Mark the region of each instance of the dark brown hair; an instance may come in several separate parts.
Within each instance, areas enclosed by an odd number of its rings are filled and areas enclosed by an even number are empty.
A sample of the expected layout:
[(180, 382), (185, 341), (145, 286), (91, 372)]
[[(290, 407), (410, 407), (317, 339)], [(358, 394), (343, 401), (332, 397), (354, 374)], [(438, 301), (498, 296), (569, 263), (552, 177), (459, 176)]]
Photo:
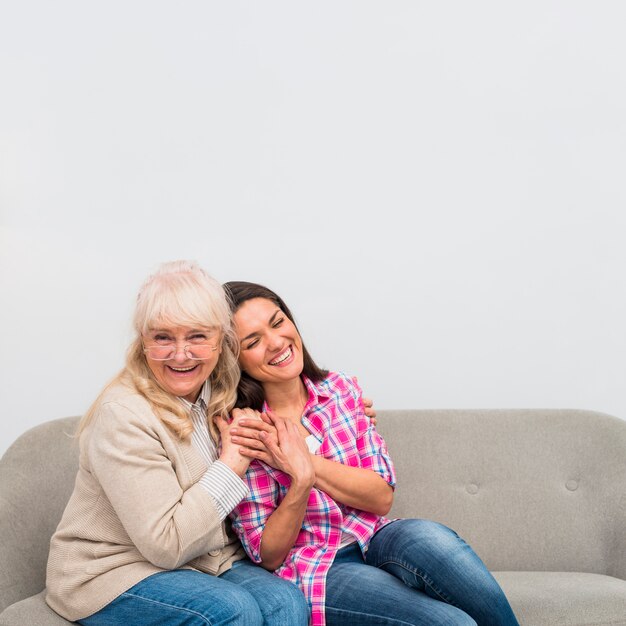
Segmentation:
[[(262, 285), (243, 281), (230, 281), (223, 285), (231, 307), (233, 316), (244, 302), (256, 298), (266, 299), (276, 304), (279, 308), (296, 327), (299, 332), (293, 316), (291, 312), (283, 300), (274, 292)], [(242, 371), (240, 380), (237, 390), (236, 408), (248, 407), (261, 411), (265, 398), (261, 383)], [(303, 342), (302, 344), (304, 365), (302, 374), (314, 382), (318, 382), (327, 377), (329, 371), (319, 367), (313, 360)]]

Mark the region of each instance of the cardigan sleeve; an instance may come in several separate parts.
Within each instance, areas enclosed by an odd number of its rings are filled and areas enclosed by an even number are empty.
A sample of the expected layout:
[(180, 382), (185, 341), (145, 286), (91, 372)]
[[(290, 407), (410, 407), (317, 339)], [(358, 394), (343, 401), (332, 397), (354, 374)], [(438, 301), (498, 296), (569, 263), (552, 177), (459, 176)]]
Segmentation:
[(220, 514), (213, 499), (198, 482), (183, 490), (174, 466), (154, 425), (154, 421), (120, 403), (108, 402), (103, 404), (90, 429), (87, 450), (90, 467), (112, 509), (110, 513), (118, 518), (132, 542), (147, 561), (162, 569), (174, 569), (203, 554), (223, 548), (224, 538)]

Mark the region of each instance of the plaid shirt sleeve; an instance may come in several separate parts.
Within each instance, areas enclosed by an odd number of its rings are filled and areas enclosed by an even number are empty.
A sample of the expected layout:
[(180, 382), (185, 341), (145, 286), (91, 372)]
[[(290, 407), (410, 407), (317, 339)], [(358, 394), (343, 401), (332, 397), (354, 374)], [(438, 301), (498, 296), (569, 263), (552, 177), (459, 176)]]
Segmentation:
[(382, 437), (376, 430), (371, 421), (365, 414), (362, 399), (362, 391), (356, 379), (356, 377), (349, 380), (349, 386), (355, 397), (357, 410), (355, 412), (357, 435), (356, 445), (361, 459), (361, 467), (375, 471), (389, 484), (394, 488), (396, 483), (396, 477), (393, 463), (388, 453), (386, 443)]
[(280, 490), (280, 485), (268, 472), (267, 468), (258, 461), (252, 461), (244, 479), (249, 489), (249, 495), (242, 500), (232, 511), (230, 515), (233, 528), (240, 540), (246, 552), (252, 561), (256, 563), (261, 562), (261, 540), (267, 520), (279, 504)]

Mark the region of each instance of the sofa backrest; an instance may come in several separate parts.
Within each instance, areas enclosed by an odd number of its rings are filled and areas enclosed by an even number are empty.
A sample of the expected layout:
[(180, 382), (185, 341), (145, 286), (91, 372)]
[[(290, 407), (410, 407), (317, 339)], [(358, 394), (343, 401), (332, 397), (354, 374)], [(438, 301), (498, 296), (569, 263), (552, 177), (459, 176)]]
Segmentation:
[(489, 568), (495, 570), (579, 571), (606, 574), (626, 578), (626, 421), (596, 412), (572, 410), (443, 410), (380, 411), (378, 418), (378, 428), (385, 438), (399, 475), (392, 516), (429, 518), (453, 527), (475, 549)]
[(44, 590), (47, 559), (50, 539), (58, 524), (73, 487), (78, 466), (78, 444), (72, 436), (78, 423), (78, 417), (60, 419), (44, 423), (26, 432), (17, 439), (0, 460), (0, 612), (13, 603)]

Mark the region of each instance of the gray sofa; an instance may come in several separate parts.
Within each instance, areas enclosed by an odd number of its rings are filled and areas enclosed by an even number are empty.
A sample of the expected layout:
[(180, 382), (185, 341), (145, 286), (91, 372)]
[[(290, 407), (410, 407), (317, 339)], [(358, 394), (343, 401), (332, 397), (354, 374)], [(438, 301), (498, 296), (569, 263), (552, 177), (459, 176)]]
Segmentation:
[[(626, 625), (626, 421), (600, 413), (570, 410), (410, 410), (406, 411), (379, 411), (378, 427), (386, 439), (397, 467), (399, 479), (392, 516), (430, 518), (451, 526), (472, 545), (503, 586), (522, 626), (583, 625)], [(76, 443), (70, 438), (78, 418), (68, 418), (45, 423), (21, 435), (0, 461), (0, 625), (23, 626), (58, 626), (68, 623), (48, 609), (43, 598), (48, 543), (72, 489), (77, 463)]]

